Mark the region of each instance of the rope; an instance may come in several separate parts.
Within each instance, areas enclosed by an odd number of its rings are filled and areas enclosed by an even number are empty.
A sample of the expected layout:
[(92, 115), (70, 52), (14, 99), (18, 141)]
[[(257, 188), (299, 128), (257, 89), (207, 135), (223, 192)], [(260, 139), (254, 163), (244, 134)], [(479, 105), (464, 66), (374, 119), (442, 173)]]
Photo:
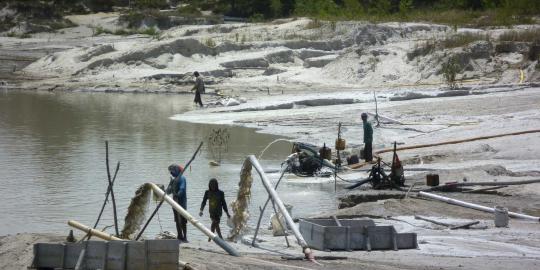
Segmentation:
[[(157, 217), (158, 223), (160, 227), (160, 234), (164, 233), (163, 232), (162, 224), (160, 219), (159, 212), (158, 210), (157, 215)], [(157, 207), (157, 203), (156, 201), (156, 205)]]

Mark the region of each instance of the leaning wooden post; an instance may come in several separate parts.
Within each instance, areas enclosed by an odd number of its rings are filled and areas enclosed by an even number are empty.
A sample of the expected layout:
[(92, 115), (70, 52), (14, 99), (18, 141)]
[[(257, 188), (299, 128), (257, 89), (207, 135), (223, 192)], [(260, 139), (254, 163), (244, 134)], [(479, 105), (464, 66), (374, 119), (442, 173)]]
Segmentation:
[(236, 256), (240, 256), (240, 254), (225, 241), (221, 238), (212, 232), (196, 219), (169, 196), (165, 194), (165, 192), (154, 183), (150, 183), (152, 189), (154, 193), (164, 201), (171, 205), (174, 209), (177, 212), (184, 217), (188, 221), (207, 236), (213, 240), (216, 244), (222, 248), (231, 255)]
[(262, 181), (265, 188), (273, 200), (284, 217), (287, 223), (291, 228), (294, 234), (297, 239), (299, 245), (303, 248), (303, 252), (307, 259), (314, 260), (314, 256), (311, 250), (304, 239), (299, 230), (294, 223), (285, 206), (281, 200), (279, 196), (275, 190), (270, 184), (270, 183), (257, 159), (253, 154), (247, 157), (251, 163), (258, 173)]
[[(104, 202), (103, 203), (99, 214), (93, 227), (93, 229), (97, 228), (98, 225), (105, 208), (106, 205), (108, 201), (109, 194), (111, 193), (112, 187), (111, 185), (108, 185), (108, 186)], [(112, 180), (112, 184), (114, 185), (117, 174), (120, 166), (120, 162), (117, 162), (117, 164), (115, 172)], [(88, 240), (90, 240), (91, 236), (92, 235), (86, 235), (88, 236)], [(84, 240), (84, 239), (86, 236), (81, 239)]]

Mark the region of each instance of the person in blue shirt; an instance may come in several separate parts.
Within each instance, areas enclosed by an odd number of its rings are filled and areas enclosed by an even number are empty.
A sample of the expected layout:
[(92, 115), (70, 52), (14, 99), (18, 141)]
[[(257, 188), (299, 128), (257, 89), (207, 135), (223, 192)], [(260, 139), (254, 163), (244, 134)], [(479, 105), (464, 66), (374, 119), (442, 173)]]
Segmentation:
[[(186, 180), (186, 178), (182, 175), (181, 175), (184, 169), (179, 165), (173, 164), (168, 167), (168, 169), (172, 177), (172, 182), (170, 186), (171, 188), (167, 190), (167, 194), (172, 194), (174, 201), (178, 203), (181, 207), (187, 210)], [(177, 233), (177, 238), (184, 242), (188, 242), (187, 237), (187, 220), (173, 209), (174, 216), (174, 220), (176, 225)]]

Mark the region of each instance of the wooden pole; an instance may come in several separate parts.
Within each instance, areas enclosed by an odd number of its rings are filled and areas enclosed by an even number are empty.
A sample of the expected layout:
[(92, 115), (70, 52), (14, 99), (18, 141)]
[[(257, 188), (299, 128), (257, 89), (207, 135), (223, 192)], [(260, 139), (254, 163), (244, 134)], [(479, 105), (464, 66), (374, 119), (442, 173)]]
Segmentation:
[(88, 234), (90, 234), (107, 241), (116, 240), (123, 240), (113, 235), (105, 233), (98, 230), (93, 229), (76, 221), (72, 220), (68, 220), (68, 225), (75, 228), (80, 230)]
[(430, 191), (443, 189), (448, 188), (450, 188), (468, 186), (499, 186), (520, 185), (529, 184), (540, 183), (540, 179), (531, 179), (533, 180), (513, 181), (491, 182), (473, 182), (451, 183), (447, 183), (447, 184), (434, 187), (424, 190), (422, 191)]
[[(430, 147), (452, 144), (456, 144), (474, 141), (502, 137), (507, 136), (511, 136), (527, 134), (534, 133), (540, 133), (540, 128), (535, 130), (530, 130), (510, 133), (506, 133), (486, 136), (476, 137), (465, 139), (448, 141), (437, 143), (417, 145), (402, 147), (397, 148), (396, 150), (399, 151), (414, 149)], [(386, 149), (380, 150), (374, 153), (379, 154), (393, 151), (393, 148)]]
[(377, 100), (376, 93), (377, 92), (373, 91), (374, 99), (376, 108), (375, 119), (377, 123), (377, 125), (375, 126), (379, 127), (380, 125), (378, 111), (378, 104)]
[[(103, 203), (100, 212), (96, 221), (93, 227), (93, 229), (96, 229), (103, 213), (107, 202), (108, 202), (108, 198), (110, 193), (112, 189), (112, 185), (108, 185), (108, 186), (104, 202)], [(120, 166), (120, 162), (117, 162), (117, 164), (114, 175), (112, 180), (112, 184), (114, 185), (117, 174)], [(90, 240), (91, 236), (92, 235), (86, 235), (88, 236), (88, 240)], [(84, 239), (85, 238), (81, 239), (84, 240)]]
[[(466, 202), (446, 197), (421, 191), (418, 194), (419, 196), (433, 199), (445, 202), (449, 204), (452, 204), (485, 212), (494, 213), (496, 209), (476, 204)], [(515, 218), (525, 219), (540, 222), (540, 217), (537, 217), (518, 213), (512, 212), (508, 212), (508, 216)]]
[(113, 208), (114, 224), (116, 234), (117, 238), (119, 236), (119, 232), (117, 216), (117, 211), (114, 193), (113, 187), (113, 183), (111, 179), (111, 177), (109, 165), (109, 156), (108, 141), (105, 141), (106, 149), (106, 164), (108, 180), (112, 201)]

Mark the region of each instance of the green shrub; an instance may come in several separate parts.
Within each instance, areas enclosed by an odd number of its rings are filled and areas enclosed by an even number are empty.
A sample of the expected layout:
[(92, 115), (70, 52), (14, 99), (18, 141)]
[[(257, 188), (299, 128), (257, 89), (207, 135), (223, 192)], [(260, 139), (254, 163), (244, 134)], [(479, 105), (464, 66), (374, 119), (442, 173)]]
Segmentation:
[(442, 64), (442, 69), (441, 69), (443, 76), (444, 82), (448, 85), (450, 89), (456, 89), (458, 85), (456, 77), (459, 72), (460, 72), (461, 68), (456, 58), (457, 57), (449, 57), (446, 62)]
[(264, 22), (265, 20), (265, 19), (264, 15), (260, 14), (261, 13), (257, 13), (253, 15), (249, 18), (249, 20), (250, 22), (255, 23)]
[(101, 27), (102, 26), (98, 26), (94, 28), (93, 29), (93, 36), (97, 36), (103, 34), (115, 34), (115, 33), (108, 29)]
[(299, 16), (312, 16), (320, 18), (327, 18), (334, 17), (340, 15), (341, 11), (337, 4), (331, 0), (296, 0), (295, 10), (295, 14)]
[(529, 29), (525, 30), (516, 30), (508, 31), (499, 36), (499, 41), (503, 41), (524, 42), (533, 42), (540, 43), (540, 29)]
[(450, 36), (440, 41), (441, 46), (444, 48), (453, 48), (465, 46), (473, 42), (481, 40), (488, 40), (489, 42), (489, 36), (484, 34), (472, 33), (462, 33), (464, 34), (459, 34)]
[(160, 34), (159, 31), (152, 27), (138, 31), (140, 32), (137, 33), (152, 36), (157, 38), (159, 35)]
[(167, 8), (168, 6), (168, 4), (166, 0), (134, 0), (134, 3), (136, 7), (143, 8), (158, 8), (156, 9)]
[(305, 27), (305, 29), (315, 29), (320, 28), (324, 25), (323, 24), (319, 19), (312, 19)]
[(24, 33), (18, 34), (14, 32), (9, 32), (5, 35), (8, 37), (20, 38), (21, 39), (27, 38), (31, 38), (31, 34), (27, 33)]
[(116, 30), (115, 30), (113, 34), (115, 35), (119, 35), (124, 36), (135, 34), (134, 33), (133, 31), (121, 28)]
[(129, 28), (138, 28), (143, 20), (144, 20), (145, 16), (142, 12), (135, 10), (130, 10), (130, 11), (121, 15), (120, 14), (119, 21), (122, 23), (126, 23)]
[(200, 10), (196, 7), (193, 5), (184, 5), (186, 6), (182, 6), (177, 9), (178, 13), (185, 16), (201, 16), (202, 14)]
[(208, 47), (212, 48), (216, 47), (216, 43), (215, 42), (212, 38), (209, 38), (205, 40), (205, 45)]

